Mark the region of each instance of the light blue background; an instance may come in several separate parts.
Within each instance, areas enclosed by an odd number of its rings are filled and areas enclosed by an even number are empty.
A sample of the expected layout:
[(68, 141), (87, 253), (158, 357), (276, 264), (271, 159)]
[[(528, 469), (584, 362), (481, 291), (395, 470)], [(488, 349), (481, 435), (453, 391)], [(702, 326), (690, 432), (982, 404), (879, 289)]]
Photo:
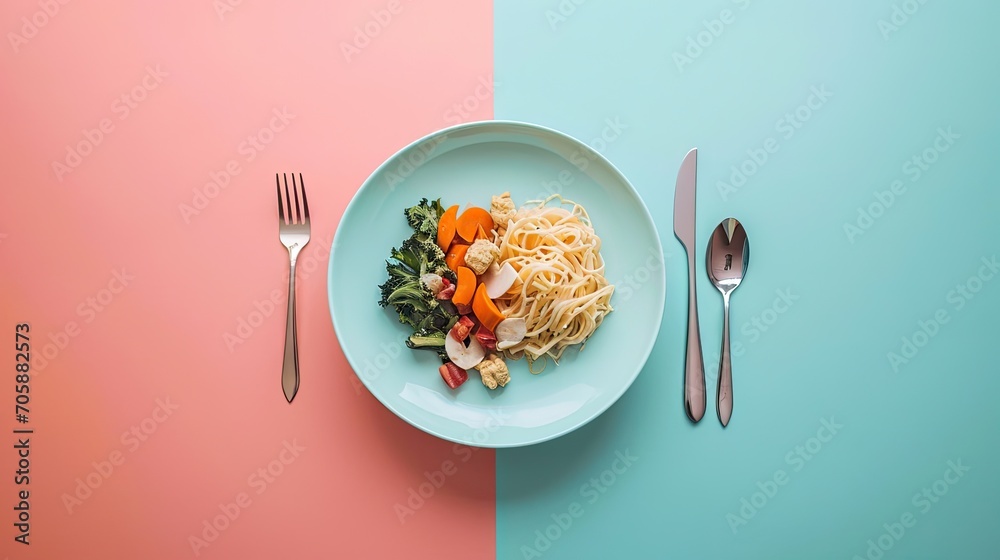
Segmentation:
[[(565, 21), (549, 22), (547, 13), (561, 10), (558, 1), (498, 0), (495, 5), (495, 117), (545, 124), (589, 142), (617, 117), (628, 128), (602, 150), (631, 180), (656, 218), (667, 256), (667, 304), (657, 347), (631, 390), (604, 415), (574, 434), (541, 445), (497, 452), (497, 558), (537, 557), (523, 549), (541, 543), (540, 558), (866, 558), (871, 544), (909, 512), (915, 522), (901, 537), (883, 536), (884, 558), (996, 558), (1000, 461), (995, 412), (1000, 383), (996, 357), (1000, 274), (991, 280), (962, 309), (948, 293), (977, 274), (982, 258), (1000, 254), (995, 218), (1000, 205), (994, 166), (999, 148), (1000, 3), (929, 1), (886, 39), (877, 22), (891, 18), (894, 2), (853, 0), (838, 2), (648, 2), (562, 1)], [(714, 415), (714, 383), (721, 327), (721, 298), (698, 266), (701, 330), (710, 382), (708, 414), (696, 427), (684, 417), (681, 397), (686, 283), (685, 253), (671, 232), (675, 175), (686, 150), (700, 148), (697, 262), (703, 263), (707, 235), (730, 214), (745, 223), (752, 249), (748, 278), (733, 296), (734, 341), (744, 351), (734, 358), (734, 418), (725, 431)], [(780, 147), (739, 190), (724, 200), (716, 186), (770, 137)], [(941, 308), (949, 320), (910, 361), (894, 370), (887, 357)], [(898, 179), (907, 189), (852, 243), (843, 229)], [(736, 20), (680, 70), (673, 57), (726, 8)], [(781, 468), (788, 480), (735, 533), (727, 519)], [(777, 122), (809, 99), (813, 85), (834, 93), (789, 139)], [(960, 135), (917, 180), (906, 160), (932, 146), (940, 127)], [(807, 463), (788, 457), (830, 418), (843, 426)], [(933, 504), (912, 497), (942, 478), (950, 460), (970, 468)], [(616, 451), (639, 457), (597, 499), (585, 485), (616, 465)], [(548, 527), (576, 501), (583, 513), (566, 530)], [(777, 290), (789, 290), (797, 299), (772, 315)], [(753, 331), (753, 316), (773, 321), (766, 331)], [(547, 527), (555, 541), (535, 543)]]

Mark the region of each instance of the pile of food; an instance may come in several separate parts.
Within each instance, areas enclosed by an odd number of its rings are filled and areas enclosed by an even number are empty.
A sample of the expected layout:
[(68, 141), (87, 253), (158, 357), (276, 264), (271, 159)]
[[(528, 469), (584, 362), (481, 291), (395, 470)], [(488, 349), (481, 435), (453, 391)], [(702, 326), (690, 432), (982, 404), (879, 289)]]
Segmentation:
[(527, 358), (530, 372), (535, 361), (551, 357), (557, 364), (566, 347), (586, 342), (612, 309), (610, 300), (615, 287), (605, 280), (600, 238), (595, 234), (584, 207), (556, 196), (518, 209), (508, 193), (492, 197), (489, 209), (470, 205), (460, 212), (458, 204), (445, 209), (439, 200), (423, 200), (403, 212), (414, 233), (392, 252), (386, 265), (388, 280), (381, 286), (381, 307), (391, 306), (399, 313), (399, 320), (414, 330), (405, 343), (409, 348), (434, 350), (441, 358), (440, 375), (453, 390), (469, 379), (467, 369), (477, 369), (484, 385), (490, 389), (505, 386), (511, 379), (505, 359)]

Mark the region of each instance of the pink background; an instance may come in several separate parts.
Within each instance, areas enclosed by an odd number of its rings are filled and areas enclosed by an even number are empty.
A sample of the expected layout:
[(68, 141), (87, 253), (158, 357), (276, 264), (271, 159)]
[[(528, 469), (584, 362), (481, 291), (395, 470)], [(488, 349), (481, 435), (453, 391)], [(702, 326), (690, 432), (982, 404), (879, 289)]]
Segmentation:
[[(261, 2), (246, 0), (219, 14), (226, 2), (131, 3), (53, 3), (46, 18), (36, 0), (0, 4), (0, 28), (7, 37), (0, 56), (5, 133), (0, 140), (4, 177), (0, 210), (0, 283), (3, 384), (0, 504), (0, 558), (186, 558), (195, 554), (189, 536), (205, 538), (203, 525), (244, 492), (251, 503), (197, 554), (207, 558), (492, 558), (494, 554), (494, 454), (434, 439), (391, 415), (358, 383), (336, 343), (325, 298), (328, 251), (339, 218), (357, 188), (378, 164), (409, 141), (452, 123), (450, 108), (472, 94), (482, 79), (492, 80), (491, 2)], [(312, 240), (300, 257), (298, 286), (301, 386), (293, 405), (286, 403), (279, 384), (288, 257), (278, 240), (273, 176), (276, 171), (300, 172), (305, 176), (313, 219)], [(34, 367), (31, 383), (31, 546), (13, 543), (14, 451), (14, 326), (29, 321)], [(394, 506), (450, 460), (456, 470), (401, 524)], [(52, 167), (104, 120), (107, 133), (71, 172), (59, 176)], [(101, 484), (69, 511), (64, 502), (88, 476)], [(206, 186), (232, 159), (239, 170), (222, 190)], [(373, 36), (349, 57), (341, 47), (367, 25)], [(245, 141), (271, 125), (282, 130), (262, 133), (263, 152), (240, 150)], [(492, 118), (491, 101), (468, 114), (468, 121)], [(134, 425), (149, 432), (141, 442), (125, 435)], [(299, 456), (281, 452), (286, 442), (300, 446)], [(134, 91), (139, 99), (131, 108), (119, 98)], [(156, 410), (159, 400), (177, 407), (168, 415)], [(33, 33), (21, 18), (45, 22)], [(270, 483), (253, 473), (271, 466)], [(284, 108), (287, 124), (271, 118)], [(273, 313), (265, 301), (278, 291)], [(114, 470), (105, 478), (93, 464)], [(122, 287), (114, 271), (131, 278)]]

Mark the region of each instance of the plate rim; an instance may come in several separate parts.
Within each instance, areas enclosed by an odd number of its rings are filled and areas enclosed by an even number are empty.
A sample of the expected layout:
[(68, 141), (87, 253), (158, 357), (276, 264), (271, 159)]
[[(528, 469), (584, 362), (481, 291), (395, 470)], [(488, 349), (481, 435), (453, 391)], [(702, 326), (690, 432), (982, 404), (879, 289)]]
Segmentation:
[[(576, 137), (546, 126), (525, 121), (493, 119), (467, 122), (435, 130), (408, 143), (388, 157), (369, 174), (352, 196), (340, 217), (329, 252), (327, 271), (327, 305), (334, 331), (334, 336), (354, 376), (358, 378), (372, 396), (395, 416), (421, 431), (447, 441), (472, 447), (493, 449), (527, 447), (556, 439), (583, 427), (602, 415), (628, 391), (647, 364), (661, 332), (666, 300), (666, 260), (660, 235), (654, 219), (645, 201), (625, 174), (604, 155)], [(467, 441), (442, 433), (435, 429), (417, 424), (380, 396), (363, 376), (358, 374), (358, 369), (338, 335), (340, 331), (333, 304), (333, 279), (334, 255), (338, 245), (344, 220), (354, 206), (380, 173), (408, 151), (437, 137), (466, 129), (495, 127), (504, 125), (531, 129), (556, 136), (589, 150), (593, 158), (605, 165), (639, 202), (644, 216), (652, 228), (655, 241), (655, 249), (660, 256), (663, 270), (659, 301), (656, 307), (660, 309), (655, 319), (654, 333), (643, 352), (639, 364), (621, 389), (590, 416), (554, 433), (519, 442), (481, 442)]]

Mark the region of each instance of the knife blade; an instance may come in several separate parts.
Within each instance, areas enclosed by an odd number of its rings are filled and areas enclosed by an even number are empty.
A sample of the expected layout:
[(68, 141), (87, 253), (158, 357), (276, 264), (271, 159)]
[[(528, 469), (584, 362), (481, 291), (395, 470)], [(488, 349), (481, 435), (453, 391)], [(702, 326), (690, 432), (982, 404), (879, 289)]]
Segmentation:
[(697, 148), (693, 148), (686, 154), (678, 173), (675, 189), (674, 210), (674, 234), (684, 247), (688, 257), (688, 319), (684, 376), (684, 393), (685, 411), (692, 422), (697, 423), (704, 415), (706, 408), (706, 392), (704, 364), (701, 346), (697, 307), (695, 263), (696, 197), (697, 175)]

